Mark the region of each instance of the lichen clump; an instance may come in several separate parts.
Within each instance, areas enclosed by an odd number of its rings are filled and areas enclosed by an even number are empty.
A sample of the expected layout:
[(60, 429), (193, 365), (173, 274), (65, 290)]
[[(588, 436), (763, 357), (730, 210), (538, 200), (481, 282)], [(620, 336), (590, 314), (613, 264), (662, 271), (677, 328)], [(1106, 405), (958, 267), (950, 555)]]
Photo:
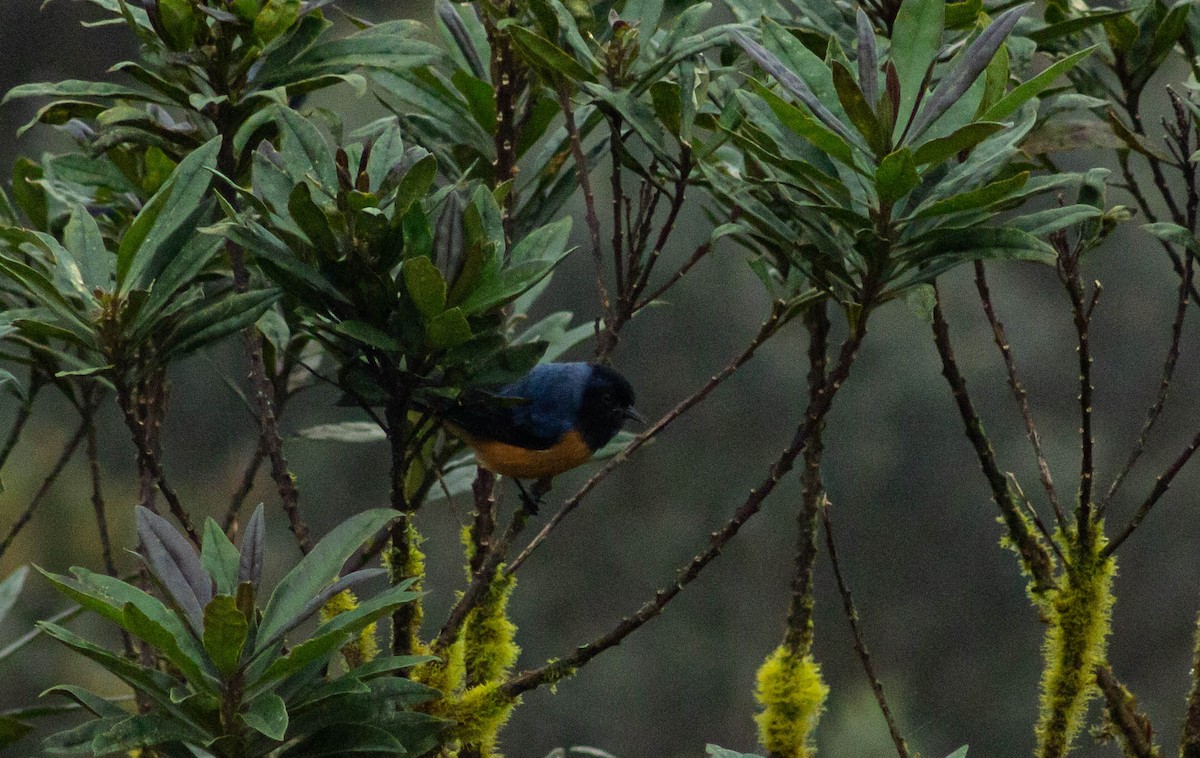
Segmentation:
[(1102, 528), (1098, 524), (1093, 527), (1095, 536), (1086, 547), (1073, 537), (1064, 541), (1071, 549), (1059, 589), (1053, 592), (1048, 608), (1049, 627), (1044, 647), (1045, 665), (1041, 687), (1040, 716), (1037, 728), (1038, 745), (1036, 755), (1040, 758), (1055, 758), (1066, 755), (1085, 720), (1088, 704), (1098, 691), (1094, 674), (1095, 667), (1106, 659), (1106, 640), (1111, 628), (1110, 612), (1114, 601), (1111, 586), (1116, 570), (1114, 558), (1101, 556), (1105, 541)]
[[(379, 650), (376, 635), (376, 624), (372, 622), (342, 648), (341, 653), (348, 670), (376, 659)], [(323, 624), (340, 614), (356, 609), (360, 605), (354, 592), (348, 589), (333, 596), (319, 611), (319, 621)]]
[(754, 717), (759, 729), (759, 739), (770, 754), (784, 758), (808, 758), (815, 754), (815, 748), (810, 745), (809, 738), (823, 711), (829, 688), (822, 679), (819, 666), (810, 653), (801, 653), (782, 644), (764, 662), (757, 672), (756, 699), (764, 709)]

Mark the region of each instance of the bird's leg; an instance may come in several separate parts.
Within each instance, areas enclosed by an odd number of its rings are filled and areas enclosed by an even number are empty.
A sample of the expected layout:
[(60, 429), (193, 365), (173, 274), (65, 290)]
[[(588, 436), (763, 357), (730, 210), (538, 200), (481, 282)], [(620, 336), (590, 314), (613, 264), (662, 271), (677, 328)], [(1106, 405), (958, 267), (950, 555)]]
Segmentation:
[[(540, 497), (535, 499), (526, 489), (520, 479), (514, 477), (513, 480), (520, 491), (524, 509), (529, 515), (537, 515), (539, 509)], [(537, 491), (537, 487), (535, 483), (535, 492)]]

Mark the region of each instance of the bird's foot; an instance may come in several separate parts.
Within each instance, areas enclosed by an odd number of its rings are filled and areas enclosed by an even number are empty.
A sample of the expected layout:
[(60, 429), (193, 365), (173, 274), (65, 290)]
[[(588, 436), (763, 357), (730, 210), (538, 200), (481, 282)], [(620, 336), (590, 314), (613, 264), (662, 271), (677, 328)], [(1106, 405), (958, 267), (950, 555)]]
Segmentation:
[(519, 479), (514, 479), (520, 491), (524, 509), (527, 514), (533, 516), (538, 515), (541, 504), (545, 496), (551, 489), (551, 479), (547, 477), (535, 481), (532, 487), (532, 492), (526, 489)]

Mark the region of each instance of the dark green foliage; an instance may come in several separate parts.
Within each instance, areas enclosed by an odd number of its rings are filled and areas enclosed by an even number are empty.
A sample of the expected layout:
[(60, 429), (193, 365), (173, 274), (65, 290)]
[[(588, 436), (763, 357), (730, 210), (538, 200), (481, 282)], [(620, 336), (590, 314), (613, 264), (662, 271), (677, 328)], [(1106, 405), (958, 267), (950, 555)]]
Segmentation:
[(151, 746), (172, 754), (189, 745), (222, 756), (284, 754), (308, 755), (307, 746), (343, 740), (347, 750), (367, 736), (420, 753), (433, 744), (440, 727), (436, 719), (406, 709), (438, 696), (436, 691), (391, 674), (428, 658), (380, 658), (335, 677), (325, 672), (334, 655), (368, 625), (416, 597), (406, 584), (395, 586), (322, 623), (307, 637), (288, 636), (337, 592), (381, 574), (377, 569), (336, 577), (347, 557), (396, 516), (391, 510), (366, 511), (347, 520), (324, 539), (278, 583), (263, 608), (254, 599), (268, 595), (255, 578), (263, 549), (261, 505), (247, 528), (241, 551), (237, 551), (211, 520), (206, 524), (201, 554), (163, 519), (144, 509), (137, 511), (142, 557), (163, 594), (163, 601), (121, 580), (74, 567), (71, 577), (42, 572), (68, 597), (117, 624), (170, 662), (167, 672), (113, 654), (56, 624), (42, 622), (43, 632), (99, 664), (148, 699), (150, 710), (136, 714), (78, 688), (57, 688), (95, 716), (94, 720), (46, 739), (47, 752), (104, 754)]

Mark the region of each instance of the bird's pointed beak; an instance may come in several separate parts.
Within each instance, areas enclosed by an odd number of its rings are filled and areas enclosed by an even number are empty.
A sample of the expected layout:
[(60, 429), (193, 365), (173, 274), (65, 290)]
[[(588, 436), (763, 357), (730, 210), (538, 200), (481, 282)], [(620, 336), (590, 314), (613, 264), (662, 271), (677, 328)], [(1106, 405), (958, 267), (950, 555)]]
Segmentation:
[(646, 424), (646, 418), (633, 407), (629, 407), (623, 410), (623, 417), (626, 419), (635, 421), (642, 424)]

